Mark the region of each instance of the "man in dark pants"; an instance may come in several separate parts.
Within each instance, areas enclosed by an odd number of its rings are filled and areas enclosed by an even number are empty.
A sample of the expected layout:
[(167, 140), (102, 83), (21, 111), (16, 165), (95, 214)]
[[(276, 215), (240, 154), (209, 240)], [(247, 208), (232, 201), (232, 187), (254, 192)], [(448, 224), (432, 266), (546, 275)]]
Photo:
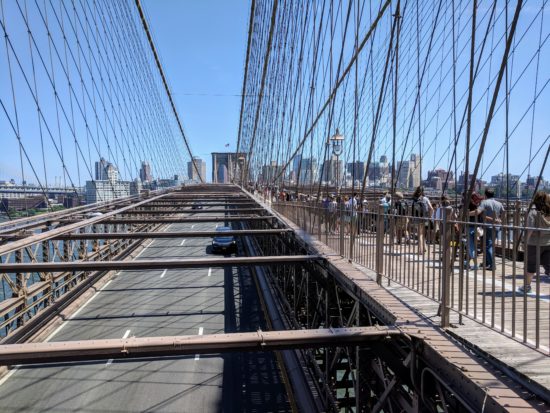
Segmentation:
[(470, 216), (475, 216), (483, 214), (483, 221), (491, 226), (486, 226), (484, 234), (486, 251), (485, 252), (485, 263), (484, 265), (487, 270), (492, 270), (494, 265), (494, 257), (493, 240), (497, 238), (499, 229), (494, 226), (501, 223), (504, 212), (504, 207), (502, 203), (494, 199), (494, 190), (487, 188), (485, 191), (485, 195), (486, 199), (482, 201), (477, 209), (469, 213)]

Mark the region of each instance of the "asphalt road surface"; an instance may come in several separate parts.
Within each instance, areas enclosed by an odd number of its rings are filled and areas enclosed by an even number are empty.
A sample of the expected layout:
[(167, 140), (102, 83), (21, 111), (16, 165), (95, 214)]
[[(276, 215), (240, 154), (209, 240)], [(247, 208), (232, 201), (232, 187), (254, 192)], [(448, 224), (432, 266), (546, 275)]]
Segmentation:
[[(289, 403), (273, 353), (233, 353), (222, 355), (206, 355), (132, 361), (105, 361), (20, 367), (0, 381), (0, 412), (250, 412), (289, 411)], [(256, 290), (245, 269), (228, 268), (138, 271), (123, 271), (90, 299), (78, 312), (50, 337), (48, 341), (177, 335), (208, 334), (265, 329)], [(156, 239), (135, 259), (208, 257), (211, 239), (203, 238), (183, 239)], [(201, 230), (214, 230), (217, 223), (171, 224), (166, 231)]]

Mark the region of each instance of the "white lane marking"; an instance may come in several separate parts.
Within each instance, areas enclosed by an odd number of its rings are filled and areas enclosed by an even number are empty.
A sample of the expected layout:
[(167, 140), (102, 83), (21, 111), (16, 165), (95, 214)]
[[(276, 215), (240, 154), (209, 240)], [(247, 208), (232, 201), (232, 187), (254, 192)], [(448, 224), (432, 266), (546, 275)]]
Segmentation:
[(136, 257), (134, 257), (134, 260), (140, 257), (143, 252), (148, 248), (151, 246), (154, 241), (153, 239), (151, 242), (140, 251)]
[(180, 242), (180, 246), (183, 246), (186, 240), (187, 239), (183, 239), (181, 243)]
[[(130, 334), (131, 330), (126, 330), (125, 334), (123, 335), (122, 339), (127, 339)], [(110, 365), (112, 364), (114, 360), (113, 359), (109, 359), (106, 363), (106, 365)]]
[(212, 268), (209, 268), (208, 271), (208, 277), (210, 277), (212, 272)]
[(165, 269), (160, 276), (160, 278), (162, 278), (166, 275), (167, 271), (167, 269)]
[[(199, 327), (199, 331), (198, 334), (199, 336), (203, 335), (203, 327)], [(197, 360), (201, 359), (200, 358), (200, 355), (198, 354), (196, 354), (194, 359)]]
[(19, 366), (16, 366), (5, 375), (0, 380), (0, 386), (4, 384), (18, 369)]
[(192, 230), (195, 226), (195, 225), (194, 223), (191, 227)]
[(113, 280), (112, 279), (107, 282), (91, 297), (75, 312), (65, 321), (56, 329), (45, 339), (45, 342), (49, 342), (67, 323), (67, 322), (75, 317), (89, 304), (98, 296), (100, 292), (104, 290)]

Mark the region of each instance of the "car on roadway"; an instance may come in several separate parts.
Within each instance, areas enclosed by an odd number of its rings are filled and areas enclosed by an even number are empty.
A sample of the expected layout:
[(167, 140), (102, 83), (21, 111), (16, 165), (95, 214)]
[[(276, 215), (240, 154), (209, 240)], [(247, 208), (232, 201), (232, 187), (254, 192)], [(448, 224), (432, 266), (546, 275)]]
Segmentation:
[(220, 232), (220, 235), (215, 236), (212, 241), (212, 253), (223, 252), (236, 252), (237, 248), (235, 237), (230, 235), (224, 235), (223, 233), (231, 230), (231, 228), (227, 226), (221, 226), (216, 228), (216, 232)]
[(193, 210), (202, 210), (203, 208), (203, 206), (202, 205), (198, 203), (194, 203), (191, 208)]

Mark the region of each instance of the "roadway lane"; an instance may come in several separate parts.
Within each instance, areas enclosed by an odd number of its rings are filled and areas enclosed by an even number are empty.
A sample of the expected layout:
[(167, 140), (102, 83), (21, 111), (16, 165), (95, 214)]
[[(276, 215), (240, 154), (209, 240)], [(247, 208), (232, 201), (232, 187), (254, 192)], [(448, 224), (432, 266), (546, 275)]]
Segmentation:
[[(105, 361), (73, 364), (21, 367), (0, 386), (0, 411), (5, 412), (139, 412), (143, 411), (182, 412), (245, 411), (285, 411), (290, 409), (273, 354), (234, 353), (221, 356), (191, 356), (176, 358), (133, 361)], [(255, 331), (258, 327), (265, 328), (254, 286), (245, 269), (228, 268), (139, 271), (124, 271), (119, 273), (52, 337), (49, 341), (63, 341), (67, 340), (201, 334), (242, 331)], [(200, 238), (155, 240), (136, 259), (205, 257), (211, 240)], [(182, 223), (169, 226), (167, 231), (198, 230), (215, 230), (216, 223)]]

